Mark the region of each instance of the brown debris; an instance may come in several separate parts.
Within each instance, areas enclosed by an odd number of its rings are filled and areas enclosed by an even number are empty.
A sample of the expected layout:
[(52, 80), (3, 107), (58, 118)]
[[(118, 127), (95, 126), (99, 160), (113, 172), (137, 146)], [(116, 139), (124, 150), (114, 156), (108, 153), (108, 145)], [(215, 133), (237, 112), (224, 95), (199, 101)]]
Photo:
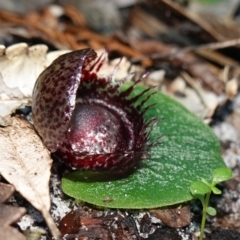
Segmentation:
[(64, 7), (64, 11), (65, 15), (69, 17), (75, 26), (80, 27), (84, 27), (86, 26), (86, 22), (84, 17), (82, 13), (77, 9), (71, 5), (65, 5)]
[(26, 211), (25, 208), (19, 207), (11, 206), (4, 204), (3, 203), (7, 201), (13, 193), (14, 189), (12, 185), (6, 184), (0, 182), (0, 239), (24, 240), (26, 239), (23, 235), (14, 228), (10, 226), (12, 224), (17, 221), (24, 215)]
[(91, 212), (88, 208), (86, 211), (82, 210), (77, 210), (69, 212), (60, 222), (59, 227), (60, 232), (68, 237), (67, 239), (81, 239), (81, 237), (94, 238), (99, 238), (108, 240), (112, 239), (112, 236), (115, 235), (116, 239), (121, 239), (125, 240), (130, 239), (137, 233), (134, 230), (132, 225), (123, 221), (125, 219), (121, 215), (117, 214), (104, 216), (103, 213), (101, 216), (97, 216), (95, 211)]
[(14, 192), (15, 190), (13, 186), (9, 184), (5, 184), (1, 182), (0, 183), (0, 190), (1, 188), (0, 195), (0, 203), (2, 203), (8, 200)]
[(189, 225), (191, 221), (191, 214), (190, 209), (188, 205), (184, 205), (186, 206), (170, 206), (166, 208), (157, 209), (153, 210), (150, 210), (150, 212), (159, 218), (164, 223), (168, 226), (175, 228), (184, 227)]
[[(9, 26), (4, 30), (11, 34), (26, 38), (31, 41), (31, 38), (38, 37), (58, 49), (79, 49), (89, 47), (95, 48), (95, 50), (107, 48), (108, 50), (133, 59), (143, 59), (139, 62), (145, 67), (155, 67), (159, 66), (159, 62), (168, 62), (172, 68), (183, 70), (185, 71), (198, 81), (200, 81), (205, 88), (219, 94), (224, 92), (225, 87), (219, 78), (219, 69), (190, 51), (196, 52), (197, 54), (213, 61), (218, 64), (229, 64), (237, 68), (239, 67), (237, 62), (221, 54), (213, 52), (210, 54), (209, 49), (225, 48), (231, 43), (231, 46), (237, 46), (238, 40), (226, 44), (215, 41), (220, 41), (231, 40), (226, 35), (218, 33), (215, 29), (216, 22), (196, 16), (192, 14), (178, 4), (171, 1), (162, 0), (160, 1), (150, 1), (136, 4), (132, 9), (130, 16), (127, 22), (126, 32), (122, 31), (110, 36), (104, 36), (91, 31), (88, 27), (83, 13), (75, 7), (70, 5), (60, 7), (62, 12), (57, 14), (52, 10), (52, 7), (47, 7), (41, 12), (35, 12), (29, 13), (24, 16), (4, 11), (0, 11), (0, 26), (3, 27)], [(202, 44), (215, 42), (217, 43), (217, 48), (213, 46), (205, 47), (205, 49), (198, 49), (198, 46), (187, 46), (188, 50), (181, 51), (181, 48), (176, 46), (171, 43), (166, 44), (159, 40), (158, 36), (162, 34), (169, 34), (172, 30), (179, 32), (184, 31), (184, 27), (185, 21), (194, 25), (199, 31), (198, 37)], [(130, 29), (140, 30), (140, 35), (147, 35), (152, 40), (147, 40), (131, 39)], [(231, 30), (232, 25), (236, 28), (236, 26), (227, 22), (221, 22), (217, 25), (225, 24), (225, 29)], [(240, 37), (239, 30), (235, 30), (234, 38)], [(60, 20), (60, 16), (68, 17), (68, 21)], [(152, 61), (153, 56), (159, 55), (155, 61)], [(184, 22), (179, 24), (179, 19)], [(19, 26), (22, 31), (17, 31)], [(158, 10), (159, 14), (155, 15)], [(179, 38), (183, 37), (179, 34)]]
[[(163, 9), (166, 13), (167, 12), (169, 11), (168, 15), (170, 15), (173, 20), (177, 17), (181, 19), (187, 20), (199, 27), (205, 31), (205, 35), (208, 34), (208, 38), (211, 38), (211, 40), (220, 40), (218, 41), (224, 40), (223, 36), (218, 33), (211, 24), (202, 17), (188, 11), (181, 6), (179, 4), (172, 1), (166, 0), (160, 0), (158, 4), (157, 3), (153, 1), (149, 1), (148, 4), (153, 8), (159, 9)], [(207, 36), (202, 36), (205, 37)]]
[(76, 211), (71, 211), (65, 216), (64, 216), (59, 225), (59, 229), (62, 234), (62, 235), (69, 234), (74, 234), (78, 232), (81, 225), (79, 213)]
[(156, 61), (165, 62), (169, 62), (172, 66), (181, 70), (187, 71), (193, 76), (201, 81), (203, 85), (218, 94), (222, 93), (224, 89), (224, 84), (220, 80), (217, 75), (213, 72), (209, 66), (210, 64), (206, 63), (195, 55), (191, 53), (182, 53), (178, 48), (155, 41), (152, 41), (131, 39), (130, 42), (131, 46), (143, 54), (151, 57), (151, 54), (162, 53), (162, 57), (157, 58), (159, 59), (153, 59)]
[[(178, 206), (169, 208), (153, 210), (149, 211), (160, 220), (170, 227), (170, 228), (166, 227), (160, 231), (152, 221), (152, 216), (146, 212), (138, 223), (139, 227), (137, 227), (136, 220), (133, 216), (119, 212), (109, 213), (98, 211), (88, 208), (81, 209), (72, 211), (62, 218), (59, 225), (60, 232), (65, 236), (71, 237), (71, 239), (83, 237), (96, 238), (102, 235), (102, 239), (112, 239), (112, 235), (116, 237), (113, 239), (140, 239), (140, 235), (144, 234), (152, 239), (179, 239), (179, 236), (175, 230), (171, 228), (174, 228), (184, 227), (190, 224), (190, 211), (187, 205), (182, 207)], [(156, 238), (157, 235), (160, 238)]]

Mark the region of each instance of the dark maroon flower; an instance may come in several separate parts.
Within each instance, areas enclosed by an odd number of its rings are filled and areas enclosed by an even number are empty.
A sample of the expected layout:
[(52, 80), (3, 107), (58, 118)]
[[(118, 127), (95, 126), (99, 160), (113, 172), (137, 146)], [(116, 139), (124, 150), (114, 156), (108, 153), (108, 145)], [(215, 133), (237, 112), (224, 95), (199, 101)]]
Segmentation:
[[(138, 163), (146, 152), (152, 145), (149, 141), (149, 132), (152, 124), (158, 121), (154, 118), (144, 122), (144, 115), (148, 107), (143, 108), (142, 106), (151, 95), (149, 88), (142, 92), (138, 96), (130, 98), (130, 95), (136, 84), (135, 83), (125, 91), (120, 91), (120, 88), (125, 80), (115, 81), (113, 73), (106, 77), (100, 77), (99, 73), (103, 60), (91, 49), (84, 49), (65, 54), (56, 59), (52, 64), (41, 73), (34, 87), (32, 109), (34, 125), (46, 146), (64, 163), (74, 168), (100, 172), (104, 171), (120, 173), (124, 173), (136, 167)], [(142, 99), (139, 105), (135, 104), (138, 99)]]

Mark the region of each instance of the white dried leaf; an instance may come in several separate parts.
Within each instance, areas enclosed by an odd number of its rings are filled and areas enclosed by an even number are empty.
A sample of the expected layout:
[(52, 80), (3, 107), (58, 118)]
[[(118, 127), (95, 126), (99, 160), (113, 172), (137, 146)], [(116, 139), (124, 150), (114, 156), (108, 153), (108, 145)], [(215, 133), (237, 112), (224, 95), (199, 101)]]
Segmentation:
[(172, 81), (170, 83), (168, 87), (168, 89), (169, 93), (174, 94), (178, 92), (179, 93), (184, 93), (185, 90), (187, 85), (183, 78), (179, 76), (180, 77), (178, 77)]
[(59, 232), (49, 213), (50, 205), (49, 185), (50, 173), (52, 162), (48, 151), (43, 144), (41, 140), (35, 132), (33, 128), (29, 123), (22, 119), (17, 118), (13, 118), (13, 125), (5, 128), (0, 128), (0, 150), (1, 154), (0, 163), (0, 173), (9, 183), (13, 184), (17, 191), (18, 191), (37, 209), (41, 212), (51, 231), (54, 237), (58, 237), (60, 236)]
[(64, 54), (70, 52), (70, 50), (57, 50), (59, 51), (55, 51), (49, 52), (46, 56), (46, 65), (49, 66), (55, 59)]
[(19, 43), (6, 48), (4, 52), (2, 46), (2, 53), (0, 56), (0, 73), (3, 83), (0, 87), (0, 92), (3, 92), (12, 97), (22, 98), (31, 97), (33, 87), (35, 83), (36, 78), (42, 71), (46, 66), (46, 54), (48, 49), (46, 45), (37, 45), (29, 47), (26, 43)]
[(6, 121), (6, 117), (14, 111), (18, 107), (23, 104), (28, 104), (31, 96), (33, 87), (35, 83), (37, 77), (40, 73), (46, 66), (46, 58), (47, 46), (43, 45), (37, 45), (30, 47), (25, 43), (21, 43), (19, 44), (13, 45), (7, 48), (1, 45), (0, 48), (0, 124), (5, 126), (10, 124), (12, 122)]
[(225, 90), (227, 95), (230, 99), (236, 96), (238, 92), (238, 82), (237, 78), (234, 78), (230, 80), (226, 83)]
[(68, 52), (70, 50), (54, 51), (47, 54), (48, 48), (46, 45), (41, 44), (28, 47), (27, 43), (20, 43), (11, 46), (7, 48), (0, 44), (0, 124), (6, 126), (10, 123), (5, 121), (5, 117), (12, 113), (16, 108), (23, 104), (27, 105), (31, 99), (33, 88), (36, 80), (40, 73), (55, 59), (64, 53)]
[(104, 63), (105, 64), (102, 64), (100, 71), (100, 75), (105, 76), (110, 76), (108, 75), (114, 72), (114, 78), (119, 80), (124, 78), (130, 74), (131, 73), (135, 73), (133, 74), (139, 73), (143, 73), (143, 68), (139, 66), (135, 65), (133, 65), (126, 57), (118, 58), (117, 58), (111, 61), (108, 61), (108, 56), (107, 58), (108, 52), (107, 54), (106, 50), (103, 49), (101, 50), (96, 51), (98, 56), (104, 55), (105, 58)]

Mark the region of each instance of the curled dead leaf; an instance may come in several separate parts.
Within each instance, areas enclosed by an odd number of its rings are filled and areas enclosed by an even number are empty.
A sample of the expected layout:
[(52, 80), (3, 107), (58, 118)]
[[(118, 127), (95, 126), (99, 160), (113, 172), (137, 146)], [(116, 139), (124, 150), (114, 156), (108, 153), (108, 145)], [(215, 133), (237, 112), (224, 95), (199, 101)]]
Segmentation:
[(23, 104), (28, 105), (31, 100), (32, 91), (36, 80), (39, 74), (55, 59), (67, 51), (54, 51), (48, 54), (47, 53), (48, 48), (45, 44), (34, 45), (29, 47), (26, 43), (19, 43), (6, 48), (6, 47), (0, 44), (0, 125), (7, 126), (11, 124), (11, 123), (7, 117), (9, 115), (18, 107)]
[(31, 97), (33, 87), (35, 83), (36, 78), (42, 71), (46, 66), (46, 53), (49, 48), (45, 45), (35, 45), (30, 47), (25, 43), (19, 43), (6, 48), (2, 45), (0, 47), (0, 77), (1, 75), (0, 93), (4, 93), (10, 97), (14, 97), (20, 99), (27, 98)]
[(53, 236), (58, 238), (60, 234), (49, 213), (50, 206), (49, 183), (52, 160), (50, 157), (49, 152), (44, 146), (41, 140), (35, 132), (31, 124), (23, 119), (14, 117), (12, 120), (14, 125), (0, 129), (0, 149), (1, 153), (0, 166), (0, 173), (9, 183), (13, 184), (17, 191), (18, 191), (37, 209), (41, 212)]

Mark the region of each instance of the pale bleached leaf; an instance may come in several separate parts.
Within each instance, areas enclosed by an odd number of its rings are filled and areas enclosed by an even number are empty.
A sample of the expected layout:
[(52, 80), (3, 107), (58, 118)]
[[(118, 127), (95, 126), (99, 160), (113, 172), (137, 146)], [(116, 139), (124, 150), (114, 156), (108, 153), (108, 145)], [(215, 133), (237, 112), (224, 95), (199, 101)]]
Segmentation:
[(43, 45), (37, 45), (29, 47), (26, 43), (19, 43), (6, 48), (2, 45), (0, 45), (0, 124), (6, 126), (12, 123), (7, 121), (6, 117), (14, 111), (18, 107), (23, 104), (27, 105), (31, 98), (32, 90), (35, 83), (37, 77), (43, 70), (47, 66), (46, 61), (47, 46)]
[(19, 43), (11, 46), (5, 49), (0, 57), (0, 74), (2, 78), (3, 83), (0, 92), (3, 92), (10, 96), (18, 98), (24, 98), (31, 97), (33, 87), (35, 83), (37, 77), (43, 70), (46, 66), (46, 55), (48, 48), (46, 45), (35, 45), (30, 47), (25, 43)]
[(54, 237), (59, 237), (59, 232), (49, 213), (50, 206), (49, 183), (52, 160), (50, 157), (49, 152), (44, 146), (41, 140), (35, 132), (32, 126), (28, 122), (23, 119), (17, 118), (13, 118), (13, 125), (11, 126), (0, 129), (0, 150), (1, 154), (0, 161), (0, 173), (9, 183), (13, 184), (17, 191), (18, 191), (37, 209), (41, 212)]
[(36, 80), (40, 73), (55, 59), (59, 56), (69, 51), (69, 50), (54, 51), (47, 54), (48, 48), (45, 44), (34, 45), (29, 47), (26, 43), (19, 43), (6, 48), (6, 47), (0, 44), (0, 125), (7, 126), (11, 124), (6, 117), (12, 113), (15, 109), (24, 104), (28, 106), (31, 99), (32, 92)]

